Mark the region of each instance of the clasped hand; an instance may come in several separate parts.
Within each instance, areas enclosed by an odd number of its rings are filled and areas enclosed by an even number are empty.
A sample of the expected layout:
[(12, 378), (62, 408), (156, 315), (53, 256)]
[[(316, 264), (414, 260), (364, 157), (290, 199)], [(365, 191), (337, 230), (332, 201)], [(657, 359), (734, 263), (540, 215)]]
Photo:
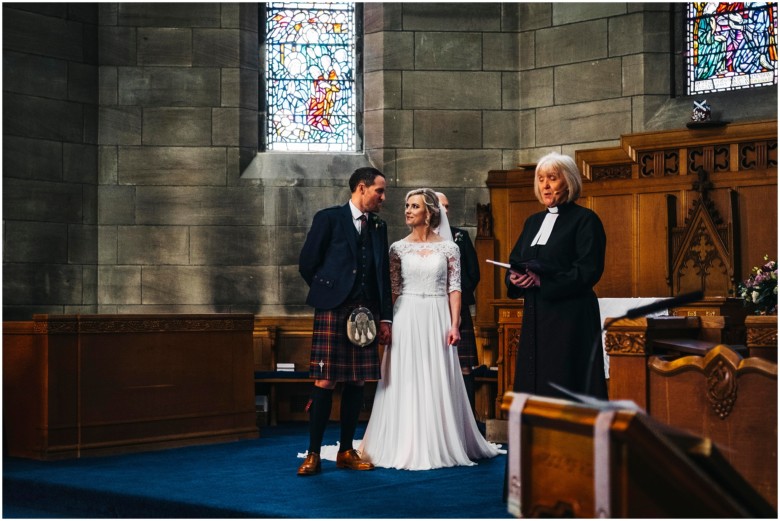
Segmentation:
[(523, 273), (519, 273), (510, 269), (509, 275), (509, 279), (511, 283), (518, 287), (525, 289), (533, 287), (540, 287), (540, 280), (539, 275), (530, 270)]

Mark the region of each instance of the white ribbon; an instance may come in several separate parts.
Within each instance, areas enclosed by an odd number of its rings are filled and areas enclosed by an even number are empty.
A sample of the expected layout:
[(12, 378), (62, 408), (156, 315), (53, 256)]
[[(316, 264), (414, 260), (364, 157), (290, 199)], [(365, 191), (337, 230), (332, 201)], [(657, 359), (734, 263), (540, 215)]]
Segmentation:
[(522, 412), (530, 395), (525, 393), (514, 393), (512, 402), (509, 412), (508, 437), (509, 445), (508, 449), (509, 467), (507, 505), (508, 512), (515, 517), (522, 517), (521, 504), (522, 497), (521, 484), (521, 459), (522, 447), (521, 443), (522, 421)]

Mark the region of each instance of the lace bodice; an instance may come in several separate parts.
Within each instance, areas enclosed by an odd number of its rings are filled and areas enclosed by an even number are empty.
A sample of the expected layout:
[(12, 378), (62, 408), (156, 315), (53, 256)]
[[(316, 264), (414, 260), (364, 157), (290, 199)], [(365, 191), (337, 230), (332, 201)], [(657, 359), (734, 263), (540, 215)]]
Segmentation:
[(461, 291), (461, 278), (460, 253), (457, 245), (451, 241), (445, 241), (429, 243), (417, 243), (401, 240), (392, 244), (389, 251), (392, 293), (397, 295), (444, 296), (453, 291)]

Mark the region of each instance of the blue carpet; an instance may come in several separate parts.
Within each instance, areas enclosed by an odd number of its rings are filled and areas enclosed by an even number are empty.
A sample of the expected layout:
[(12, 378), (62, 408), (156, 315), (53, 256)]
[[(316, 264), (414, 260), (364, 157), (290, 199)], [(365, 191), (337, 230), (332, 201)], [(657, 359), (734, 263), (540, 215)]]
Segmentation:
[[(338, 470), (333, 462), (323, 462), (323, 472), (319, 476), (300, 478), (295, 473), (302, 460), (296, 456), (308, 446), (308, 425), (302, 423), (263, 428), (259, 439), (126, 455), (48, 462), (5, 457), (3, 461), (3, 518), (414, 518), (472, 518), (491, 519), (510, 518), (501, 497), (506, 455), (482, 461), (476, 466), (420, 471), (379, 469), (369, 472)], [(338, 425), (334, 423), (327, 429), (325, 443), (334, 444), (338, 437)], [(362, 436), (365, 425), (360, 425), (358, 437)]]

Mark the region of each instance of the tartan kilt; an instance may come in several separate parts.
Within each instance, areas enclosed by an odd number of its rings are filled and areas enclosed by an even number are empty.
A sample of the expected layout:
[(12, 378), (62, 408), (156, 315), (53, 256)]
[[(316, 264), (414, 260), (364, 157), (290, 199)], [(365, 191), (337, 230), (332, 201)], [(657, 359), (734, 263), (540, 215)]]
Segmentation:
[[(315, 309), (309, 373), (310, 378), (340, 382), (351, 382), (363, 380), (378, 380), (381, 376), (380, 364), (377, 339), (366, 347), (355, 346), (349, 340), (347, 334), (347, 321), (351, 312), (357, 305), (345, 305), (331, 310)], [(379, 315), (378, 304), (367, 305), (363, 303), (372, 311), (376, 319)], [(379, 330), (379, 323), (377, 323), (377, 333)]]
[(460, 332), (461, 338), (458, 347), (458, 355), (461, 368), (466, 368), (471, 369), (478, 365), (476, 343), (473, 322), (468, 306), (464, 306), (464, 310), (461, 314), (461, 319)]

